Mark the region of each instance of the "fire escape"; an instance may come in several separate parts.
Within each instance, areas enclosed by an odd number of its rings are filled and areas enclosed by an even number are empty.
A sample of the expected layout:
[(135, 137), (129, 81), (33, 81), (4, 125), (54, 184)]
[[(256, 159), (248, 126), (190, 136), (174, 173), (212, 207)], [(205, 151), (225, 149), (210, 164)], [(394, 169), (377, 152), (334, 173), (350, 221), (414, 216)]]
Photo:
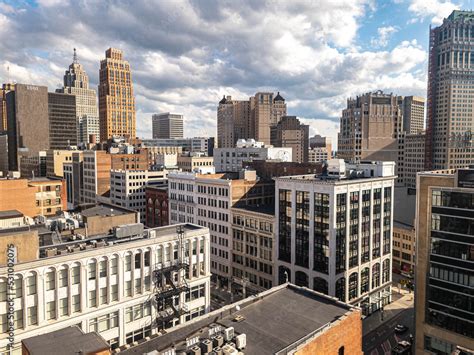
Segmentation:
[(171, 323), (175, 318), (179, 318), (188, 312), (187, 307), (183, 300), (182, 294), (189, 292), (189, 287), (186, 280), (186, 271), (189, 266), (188, 260), (189, 260), (188, 252), (185, 247), (184, 240), (184, 231), (183, 226), (178, 226), (176, 231), (178, 239), (177, 257), (173, 261), (156, 265), (153, 272), (154, 292), (154, 303), (156, 310), (156, 317), (155, 322), (158, 330), (169, 328), (172, 324)]

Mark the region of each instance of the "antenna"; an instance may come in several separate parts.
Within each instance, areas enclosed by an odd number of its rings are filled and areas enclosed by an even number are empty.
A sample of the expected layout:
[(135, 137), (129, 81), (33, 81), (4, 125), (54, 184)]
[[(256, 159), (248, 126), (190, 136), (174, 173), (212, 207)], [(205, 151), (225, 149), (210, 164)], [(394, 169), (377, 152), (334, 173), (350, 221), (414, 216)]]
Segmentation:
[(10, 83), (10, 66), (7, 66), (7, 83)]
[(78, 62), (76, 50), (76, 48), (74, 48), (73, 51), (74, 51), (73, 56), (73, 64), (77, 64)]

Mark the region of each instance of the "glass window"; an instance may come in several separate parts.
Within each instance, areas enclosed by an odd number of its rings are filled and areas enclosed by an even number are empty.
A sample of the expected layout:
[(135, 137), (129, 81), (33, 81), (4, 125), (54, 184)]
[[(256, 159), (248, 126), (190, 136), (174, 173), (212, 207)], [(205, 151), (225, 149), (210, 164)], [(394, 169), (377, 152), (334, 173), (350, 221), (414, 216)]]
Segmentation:
[(27, 308), (27, 325), (29, 326), (33, 325), (37, 325), (37, 308), (36, 306), (32, 306)]
[(118, 272), (118, 257), (116, 256), (112, 258), (110, 262), (111, 264), (111, 275), (116, 275)]
[(31, 275), (27, 277), (26, 283), (27, 291), (27, 295), (31, 295), (36, 294), (37, 290), (36, 283), (36, 275)]
[(96, 262), (93, 262), (88, 265), (88, 279), (91, 280), (95, 280), (96, 278)]
[(80, 312), (81, 307), (80, 306), (80, 295), (72, 295), (72, 311), (73, 313)]
[(56, 275), (55, 271), (48, 271), (46, 275), (46, 290), (54, 290), (55, 288), (55, 275)]
[(89, 292), (89, 307), (95, 307), (97, 306), (96, 291), (97, 290), (92, 290), (90, 291)]
[(56, 301), (46, 302), (46, 320), (51, 320), (56, 318)]
[(59, 316), (67, 316), (68, 314), (68, 300), (67, 298), (63, 298), (59, 300)]
[(68, 283), (68, 270), (66, 269), (61, 269), (59, 272), (59, 287), (67, 287)]
[(75, 285), (80, 283), (80, 266), (73, 266), (71, 270), (71, 284)]

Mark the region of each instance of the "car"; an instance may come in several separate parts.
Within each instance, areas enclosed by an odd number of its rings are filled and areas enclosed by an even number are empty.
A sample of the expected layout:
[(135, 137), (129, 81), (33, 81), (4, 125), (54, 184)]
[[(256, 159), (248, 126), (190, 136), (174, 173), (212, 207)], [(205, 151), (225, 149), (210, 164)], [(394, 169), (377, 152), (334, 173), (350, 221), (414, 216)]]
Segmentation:
[(411, 348), (412, 346), (410, 342), (404, 340), (399, 342), (398, 343), (393, 349), (392, 347), (392, 355), (408, 355), (412, 354)]
[(395, 333), (399, 333), (400, 334), (406, 332), (409, 328), (406, 326), (401, 324), (397, 324), (395, 327)]

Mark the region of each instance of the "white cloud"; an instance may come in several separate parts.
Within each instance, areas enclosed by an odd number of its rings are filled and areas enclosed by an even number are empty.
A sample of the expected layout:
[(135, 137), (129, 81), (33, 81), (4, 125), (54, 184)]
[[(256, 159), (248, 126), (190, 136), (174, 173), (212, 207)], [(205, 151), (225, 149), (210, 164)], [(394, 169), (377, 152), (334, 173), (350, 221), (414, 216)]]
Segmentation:
[(377, 29), (378, 37), (376, 38), (373, 37), (371, 40), (371, 45), (374, 47), (386, 47), (392, 35), (398, 31), (398, 27), (394, 26), (383, 26), (385, 27), (380, 27)]
[(409, 7), (409, 11), (414, 13), (421, 22), (427, 17), (431, 18), (431, 22), (436, 25), (441, 24), (444, 18), (448, 17), (453, 10), (458, 10), (460, 6), (450, 1), (434, 0), (411, 0)]

